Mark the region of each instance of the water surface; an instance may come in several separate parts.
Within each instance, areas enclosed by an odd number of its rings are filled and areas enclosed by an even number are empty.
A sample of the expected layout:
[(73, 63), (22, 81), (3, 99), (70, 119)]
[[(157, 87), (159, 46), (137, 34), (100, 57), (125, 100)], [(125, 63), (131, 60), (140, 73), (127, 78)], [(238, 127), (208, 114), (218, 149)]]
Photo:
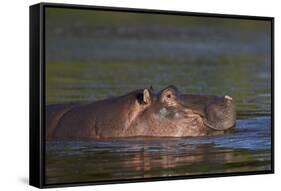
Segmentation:
[(60, 183), (83, 181), (125, 179), (153, 177), (190, 175), (199, 174), (254, 171), (265, 170), (271, 170), (270, 135), (270, 129), (271, 121), (270, 117), (258, 117), (253, 119), (243, 120), (238, 120), (236, 130), (225, 135), (190, 138), (139, 138), (121, 139), (97, 141), (84, 140), (62, 141), (58, 141), (47, 143), (47, 182), (51, 183), (62, 182)]

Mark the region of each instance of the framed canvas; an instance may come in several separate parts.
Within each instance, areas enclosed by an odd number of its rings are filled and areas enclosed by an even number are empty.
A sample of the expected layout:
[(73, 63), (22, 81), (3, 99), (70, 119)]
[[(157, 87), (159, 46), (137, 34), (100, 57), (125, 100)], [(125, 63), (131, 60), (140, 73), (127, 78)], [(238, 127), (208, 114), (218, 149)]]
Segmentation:
[(264, 174), (274, 172), (274, 17), (249, 16), (123, 8), (62, 4), (40, 3), (30, 7), (30, 184), (40, 188), (81, 185), (152, 181), (193, 178)]

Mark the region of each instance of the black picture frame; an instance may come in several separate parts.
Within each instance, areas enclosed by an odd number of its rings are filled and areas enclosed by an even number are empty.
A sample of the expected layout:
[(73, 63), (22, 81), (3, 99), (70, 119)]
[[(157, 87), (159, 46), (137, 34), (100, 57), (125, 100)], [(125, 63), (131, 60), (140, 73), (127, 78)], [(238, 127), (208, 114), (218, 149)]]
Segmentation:
[[(242, 15), (234, 15), (190, 12), (159, 10), (124, 8), (81, 5), (45, 3), (40, 3), (35, 5), (30, 6), (30, 69), (30, 132), (29, 147), (30, 151), (29, 160), (29, 181), (30, 185), (40, 188), (46, 188), (72, 186), (74, 186), (108, 184), (136, 182), (159, 181), (185, 179), (215, 177), (238, 176), (246, 175), (269, 174), (274, 173), (274, 17), (266, 17)], [(159, 14), (172, 15), (179, 15), (205, 17), (222, 18), (230, 18), (271, 21), (271, 121), (271, 170), (251, 172), (221, 173), (183, 176), (147, 178), (124, 180), (112, 180), (92, 182), (88, 182), (53, 184), (45, 184), (45, 141), (45, 112), (44, 108), (45, 104), (45, 9), (49, 7), (88, 10), (120, 11), (125, 12), (135, 12)]]

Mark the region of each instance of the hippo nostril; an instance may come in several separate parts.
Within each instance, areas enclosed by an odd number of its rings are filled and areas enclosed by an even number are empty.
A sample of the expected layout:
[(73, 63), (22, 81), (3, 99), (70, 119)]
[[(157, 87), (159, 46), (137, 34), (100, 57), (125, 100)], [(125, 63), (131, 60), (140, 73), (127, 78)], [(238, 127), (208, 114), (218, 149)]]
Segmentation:
[(233, 98), (227, 95), (225, 95), (224, 98), (231, 101), (233, 100)]

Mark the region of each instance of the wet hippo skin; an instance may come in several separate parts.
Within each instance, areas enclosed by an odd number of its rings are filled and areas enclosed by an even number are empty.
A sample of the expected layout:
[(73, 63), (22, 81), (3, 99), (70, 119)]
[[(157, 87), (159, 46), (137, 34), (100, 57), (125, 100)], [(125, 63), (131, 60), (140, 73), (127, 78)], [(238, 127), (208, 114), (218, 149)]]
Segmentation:
[(47, 140), (66, 138), (90, 138), (94, 139), (111, 138), (140, 136), (159, 137), (171, 137), (202, 136), (212, 134), (222, 133), (226, 130), (234, 127), (236, 118), (235, 104), (233, 99), (229, 96), (195, 95), (180, 94), (175, 86), (169, 86), (168, 87), (156, 93), (150, 88), (141, 89), (134, 91), (122, 96), (111, 98), (87, 104), (55, 104), (46, 106), (46, 118)]

